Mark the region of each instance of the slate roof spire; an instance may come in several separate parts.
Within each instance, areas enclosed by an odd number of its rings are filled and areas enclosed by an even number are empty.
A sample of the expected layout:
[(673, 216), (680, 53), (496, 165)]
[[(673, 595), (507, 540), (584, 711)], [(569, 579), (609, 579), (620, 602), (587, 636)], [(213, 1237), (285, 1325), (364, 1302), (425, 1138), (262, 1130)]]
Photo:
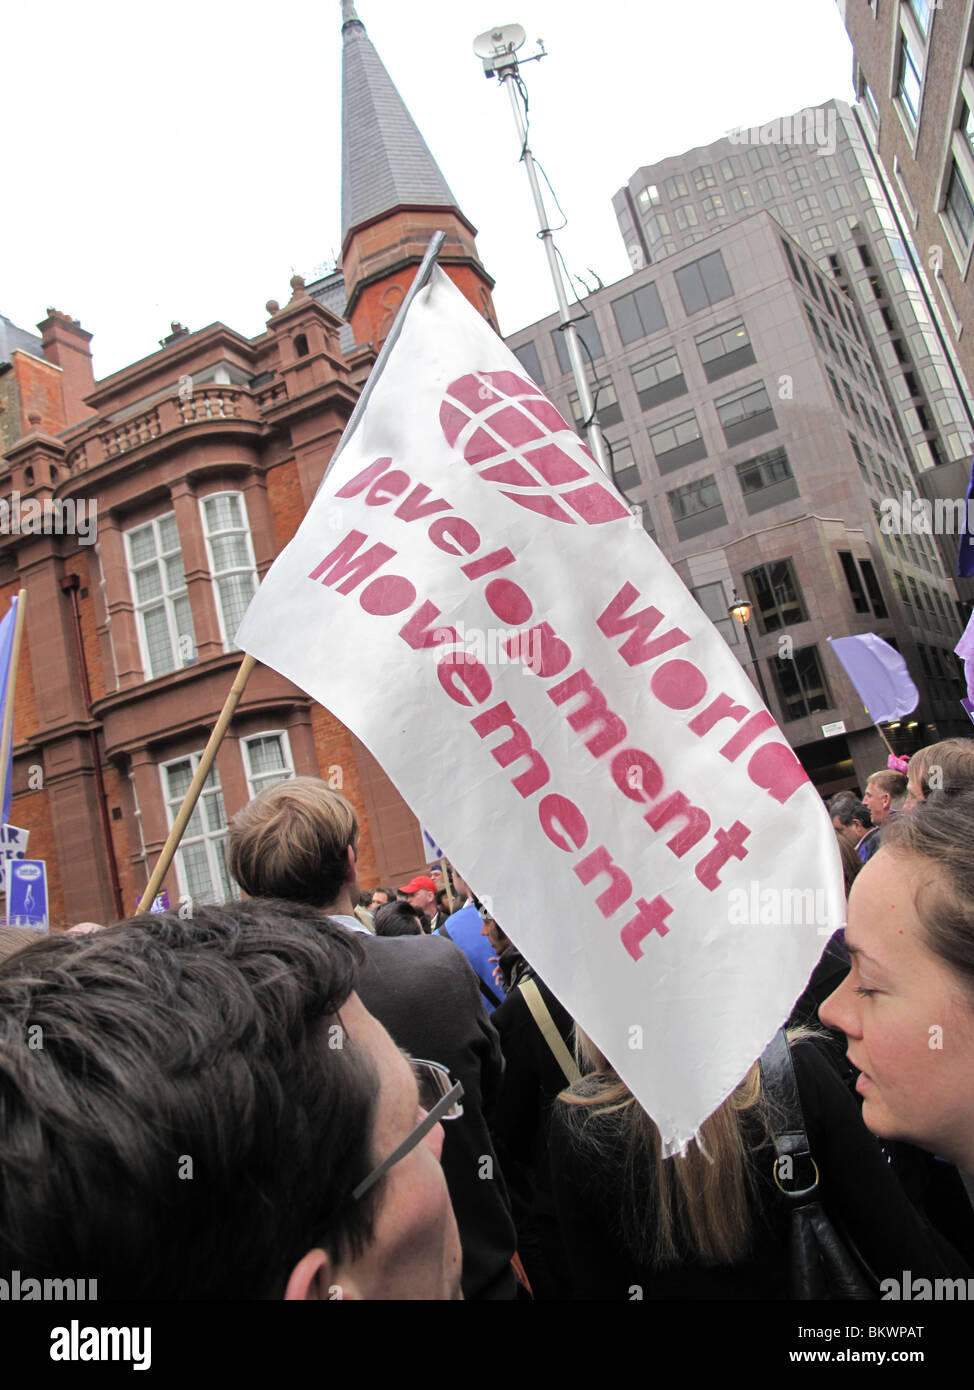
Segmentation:
[(343, 70), (342, 129), (342, 245), (351, 230), (399, 206), (458, 208), (456, 200), (356, 13), (354, 0), (342, 0)]

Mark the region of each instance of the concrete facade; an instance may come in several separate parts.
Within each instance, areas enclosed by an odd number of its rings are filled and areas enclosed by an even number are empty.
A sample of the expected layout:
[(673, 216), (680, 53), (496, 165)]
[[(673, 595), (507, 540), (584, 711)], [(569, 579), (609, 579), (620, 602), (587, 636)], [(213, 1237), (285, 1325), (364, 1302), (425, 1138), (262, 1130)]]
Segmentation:
[(974, 347), (965, 328), (974, 313), (974, 278), (971, 267), (974, 244), (974, 9), (972, 0), (936, 3), (932, 0), (839, 0), (839, 8), (854, 48), (854, 83), (859, 102), (854, 111), (899, 221), (916, 249), (920, 269), (946, 336), (968, 385), (974, 384)]
[(898, 432), (919, 472), (971, 455), (974, 432), (968, 386), (938, 321), (940, 311), (895, 204), (887, 195), (881, 171), (856, 112), (843, 102), (833, 101), (712, 143), (639, 169), (612, 200), (633, 264), (644, 264), (696, 243), (719, 227), (744, 220), (763, 206), (829, 278), (846, 290), (861, 311), (893, 409)]
[[(615, 479), (664, 553), (723, 632), (746, 668), (752, 665), (742, 633), (727, 613), (735, 589), (755, 605), (750, 628), (772, 711), (822, 793), (859, 784), (886, 761), (886, 752), (828, 644), (827, 637), (873, 630), (899, 646), (921, 690), (921, 704), (897, 735), (905, 752), (937, 736), (966, 732), (958, 700), (964, 692), (952, 648), (964, 626), (931, 537), (884, 533), (882, 499), (916, 486), (915, 465), (902, 439), (862, 314), (848, 288), (823, 273), (767, 212), (759, 212), (710, 234), (585, 299), (581, 328), (592, 353), (599, 419), (611, 448)], [(508, 344), (565, 414), (582, 425), (555, 315), (509, 336)], [(845, 732), (825, 736), (823, 727), (842, 722)]]

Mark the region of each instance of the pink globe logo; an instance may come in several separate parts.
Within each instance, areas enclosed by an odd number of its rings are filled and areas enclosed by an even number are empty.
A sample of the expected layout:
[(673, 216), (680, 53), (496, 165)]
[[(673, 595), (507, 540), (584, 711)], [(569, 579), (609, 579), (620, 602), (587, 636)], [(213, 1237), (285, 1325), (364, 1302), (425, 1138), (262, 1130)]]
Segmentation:
[(471, 373), (451, 383), (438, 415), (445, 438), (484, 479), (500, 485), (505, 496), (531, 511), (572, 525), (581, 520), (593, 526), (630, 515), (617, 495), (592, 477), (593, 468), (601, 476), (595, 460), (557, 410), (534, 383), (511, 372)]

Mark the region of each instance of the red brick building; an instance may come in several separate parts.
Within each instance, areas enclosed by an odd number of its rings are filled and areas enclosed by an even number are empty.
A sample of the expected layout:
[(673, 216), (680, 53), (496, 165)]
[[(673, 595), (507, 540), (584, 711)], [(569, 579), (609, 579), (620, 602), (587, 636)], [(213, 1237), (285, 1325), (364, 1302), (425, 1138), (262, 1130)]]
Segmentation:
[[(260, 579), (301, 522), (433, 230), (448, 233), (441, 263), (471, 301), (493, 322), (492, 283), (477, 258), (474, 236), (348, 0), (344, 4), (342, 269), (309, 287), (295, 275), (288, 304), (268, 303), (267, 331), (251, 341), (218, 322), (193, 333), (176, 324), (157, 352), (97, 383), (93, 380), (88, 333), (66, 315), (50, 310), (37, 338), (0, 319), (0, 497), (8, 501), (0, 541), (0, 612), (20, 587), (27, 590), (26, 628), (15, 704), (13, 823), (31, 830), (30, 854), (47, 860), (53, 923), (114, 919), (133, 911), (242, 659), (231, 638)], [(417, 823), (372, 757), (337, 719), (275, 673), (258, 666), (248, 685), (165, 887), (174, 905), (181, 896), (218, 900), (230, 891), (223, 856), (226, 822), (257, 790), (291, 773), (320, 775), (353, 800), (361, 822), (360, 874), (364, 882), (400, 882), (423, 862)]]

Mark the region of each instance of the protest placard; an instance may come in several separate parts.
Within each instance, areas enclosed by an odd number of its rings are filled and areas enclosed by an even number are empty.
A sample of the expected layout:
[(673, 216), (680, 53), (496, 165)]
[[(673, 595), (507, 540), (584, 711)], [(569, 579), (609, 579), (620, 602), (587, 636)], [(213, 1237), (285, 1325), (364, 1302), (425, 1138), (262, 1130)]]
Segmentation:
[(0, 858), (3, 862), (2, 871), (3, 879), (5, 883), (5, 866), (7, 861), (11, 859), (25, 859), (27, 851), (30, 831), (7, 824), (4, 824), (0, 833)]
[(6, 863), (6, 914), (7, 925), (20, 926), (43, 932), (49, 930), (46, 862), (39, 860), (11, 860)]
[[(668, 1152), (681, 1147), (739, 1081), (788, 1013), (822, 950), (822, 936), (844, 922), (844, 898), (835, 833), (820, 798), (730, 650), (573, 432), (488, 326), (439, 270), (413, 301), (367, 407), (295, 536), (270, 570), (237, 635), (239, 646), (306, 689), (349, 727), (375, 755), (422, 823), (435, 825), (442, 849), (657, 1122)], [(348, 654), (367, 649), (373, 655), (367, 668)]]

